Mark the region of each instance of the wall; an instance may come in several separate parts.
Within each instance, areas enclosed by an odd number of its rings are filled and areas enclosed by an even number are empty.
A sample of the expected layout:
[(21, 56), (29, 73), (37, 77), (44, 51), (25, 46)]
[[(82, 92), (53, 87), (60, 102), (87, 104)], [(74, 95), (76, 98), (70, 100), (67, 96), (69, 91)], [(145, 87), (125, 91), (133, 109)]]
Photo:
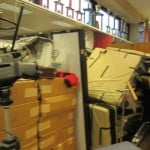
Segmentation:
[(150, 29), (146, 29), (148, 30), (145, 30), (145, 33), (144, 42), (150, 42)]
[(96, 33), (95, 31), (94, 36), (94, 48), (98, 47), (101, 48), (106, 48), (107, 47), (113, 42), (114, 38), (112, 36), (101, 33)]
[(141, 43), (127, 44), (123, 44), (119, 43), (121, 44), (112, 44), (109, 46), (118, 48), (123, 49), (128, 49), (135, 50), (147, 53), (150, 53), (150, 43)]
[(129, 38), (129, 42), (130, 41), (135, 43), (138, 42), (138, 25), (136, 24), (130, 24)]

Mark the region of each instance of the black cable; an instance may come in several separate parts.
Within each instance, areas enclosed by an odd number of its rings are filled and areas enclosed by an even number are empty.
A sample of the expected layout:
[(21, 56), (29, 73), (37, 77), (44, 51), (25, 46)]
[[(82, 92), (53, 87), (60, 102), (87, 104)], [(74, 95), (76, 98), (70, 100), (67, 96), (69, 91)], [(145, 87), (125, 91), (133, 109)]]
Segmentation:
[(1, 26), (0, 30), (8, 30), (15, 29), (15, 27), (16, 27), (16, 23), (9, 20), (8, 19), (0, 18), (0, 20), (5, 21), (3, 22), (7, 22), (11, 24), (15, 25), (14, 27), (11, 27), (7, 28), (3, 27), (3, 29)]
[(19, 15), (18, 20), (16, 26), (15, 34), (14, 35), (12, 44), (11, 51), (13, 51), (16, 40), (16, 39), (18, 32), (18, 31), (20, 24), (23, 12), (24, 7), (22, 6), (21, 6)]
[(15, 29), (15, 27), (12, 27), (8, 28), (0, 28), (0, 30), (10, 30)]
[(2, 20), (6, 22), (8, 22), (16, 26), (16, 23), (7, 19), (5, 19), (0, 17), (0, 20)]

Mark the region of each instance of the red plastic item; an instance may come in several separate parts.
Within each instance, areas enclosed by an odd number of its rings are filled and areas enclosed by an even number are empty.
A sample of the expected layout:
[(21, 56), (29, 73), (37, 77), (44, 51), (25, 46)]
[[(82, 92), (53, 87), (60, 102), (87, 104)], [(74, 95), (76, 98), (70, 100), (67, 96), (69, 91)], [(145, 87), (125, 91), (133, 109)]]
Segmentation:
[(73, 73), (61, 72), (57, 72), (57, 75), (55, 76), (59, 77), (63, 77), (66, 85), (68, 87), (77, 86), (78, 84), (78, 77)]

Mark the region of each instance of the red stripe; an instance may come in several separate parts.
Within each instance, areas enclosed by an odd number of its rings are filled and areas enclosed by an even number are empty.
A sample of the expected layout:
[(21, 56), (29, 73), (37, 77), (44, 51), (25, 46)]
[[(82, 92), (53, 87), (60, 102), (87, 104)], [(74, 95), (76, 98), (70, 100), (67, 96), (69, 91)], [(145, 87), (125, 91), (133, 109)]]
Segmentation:
[(79, 0), (79, 11), (81, 11), (81, 0)]
[(72, 0), (69, 0), (69, 7), (73, 8), (72, 7)]

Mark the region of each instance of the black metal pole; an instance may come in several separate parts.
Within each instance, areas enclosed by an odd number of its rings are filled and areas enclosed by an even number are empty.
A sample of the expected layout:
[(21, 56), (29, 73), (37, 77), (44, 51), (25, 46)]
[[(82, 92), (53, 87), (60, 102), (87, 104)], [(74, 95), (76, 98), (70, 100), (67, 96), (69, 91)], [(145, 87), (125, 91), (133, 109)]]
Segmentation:
[(14, 49), (15, 44), (17, 35), (18, 33), (19, 28), (22, 16), (24, 7), (22, 6), (21, 6), (19, 15), (18, 20), (16, 25), (16, 29), (14, 34), (12, 44), (11, 51), (15, 50)]

